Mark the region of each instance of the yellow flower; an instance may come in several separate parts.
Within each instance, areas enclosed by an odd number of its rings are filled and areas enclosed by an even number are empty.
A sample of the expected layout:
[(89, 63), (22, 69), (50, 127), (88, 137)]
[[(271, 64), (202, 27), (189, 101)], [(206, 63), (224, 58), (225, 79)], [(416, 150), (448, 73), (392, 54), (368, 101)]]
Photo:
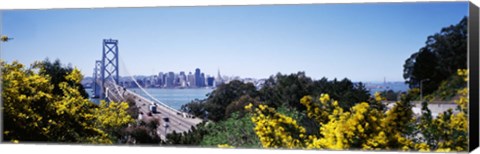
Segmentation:
[(449, 148), (439, 148), (439, 150), (438, 148), (436, 152), (449, 152), (452, 150)]
[(251, 103), (250, 103), (244, 107), (246, 110), (250, 110), (252, 108), (253, 104)]
[(338, 106), (338, 101), (334, 101), (333, 104), (334, 106)]
[(226, 144), (219, 144), (218, 147), (221, 148), (235, 148), (233, 146)]
[(320, 101), (322, 104), (326, 104), (330, 99), (329, 95), (327, 94), (321, 94)]
[(385, 100), (385, 98), (383, 98), (379, 92), (375, 92), (374, 96), (376, 101), (379, 102)]
[(264, 110), (268, 107), (266, 105), (259, 105), (260, 110)]

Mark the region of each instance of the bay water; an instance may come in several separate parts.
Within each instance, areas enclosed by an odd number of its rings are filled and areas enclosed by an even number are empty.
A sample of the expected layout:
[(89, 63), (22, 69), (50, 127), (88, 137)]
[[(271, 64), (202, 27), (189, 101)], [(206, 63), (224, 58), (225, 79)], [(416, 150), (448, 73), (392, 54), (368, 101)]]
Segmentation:
[[(196, 99), (202, 100), (207, 98), (207, 94), (213, 91), (213, 89), (202, 88), (194, 89), (169, 89), (151, 88), (147, 88), (144, 90), (150, 94), (154, 98), (171, 107), (175, 109), (180, 109), (182, 105), (186, 104)], [(150, 100), (154, 100), (139, 88), (129, 88), (127, 89), (138, 94)], [(86, 89), (86, 90), (91, 97), (93, 94), (92, 89)], [(94, 103), (98, 104), (98, 99), (91, 99)]]

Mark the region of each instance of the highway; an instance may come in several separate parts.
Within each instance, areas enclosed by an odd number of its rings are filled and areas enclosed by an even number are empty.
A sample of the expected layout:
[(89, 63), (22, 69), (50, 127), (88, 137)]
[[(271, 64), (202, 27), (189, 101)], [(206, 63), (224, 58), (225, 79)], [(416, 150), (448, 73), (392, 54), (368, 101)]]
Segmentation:
[[(452, 109), (453, 113), (458, 113), (457, 109), (456, 111), (457, 104), (453, 101), (436, 101), (434, 102), (430, 102), (427, 106), (431, 112), (432, 113), (432, 117), (434, 117), (438, 116), (438, 114), (442, 113), (448, 110), (448, 109)], [(415, 105), (412, 107), (412, 111), (418, 116), (422, 115), (421, 111), (422, 105), (420, 101), (412, 101), (411, 103)], [(387, 106), (388, 109), (394, 108), (393, 107), (395, 103), (394, 101), (386, 101), (382, 102)]]
[[(174, 131), (178, 133), (185, 132), (190, 130), (192, 126), (196, 126), (197, 124), (202, 122), (202, 119), (192, 116), (187, 113), (180, 112), (165, 106), (158, 104), (156, 106), (157, 113), (152, 113), (152, 116), (147, 116), (150, 111), (150, 105), (155, 105), (156, 103), (127, 89), (125, 91), (121, 86), (114, 87), (114, 85), (110, 83), (108, 97), (114, 101), (118, 101), (122, 100), (125, 101), (130, 98), (135, 101), (136, 105), (143, 114), (141, 120), (145, 120), (150, 119), (158, 120), (160, 124), (158, 128), (157, 132), (162, 140), (166, 139), (165, 135), (171, 133)], [(168, 118), (168, 122), (165, 121), (164, 118)], [(166, 124), (168, 127), (166, 128)]]

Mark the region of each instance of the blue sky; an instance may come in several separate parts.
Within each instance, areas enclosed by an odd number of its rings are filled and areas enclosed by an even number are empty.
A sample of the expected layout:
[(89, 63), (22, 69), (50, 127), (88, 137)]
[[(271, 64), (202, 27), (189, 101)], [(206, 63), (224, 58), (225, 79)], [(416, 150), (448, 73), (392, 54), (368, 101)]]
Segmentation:
[(120, 75), (126, 75), (126, 69), (130, 74), (143, 75), (151, 75), (159, 72), (178, 71), (194, 72), (195, 68), (199, 68), (207, 74), (216, 75), (219, 68), (223, 75), (232, 75), (244, 77), (265, 78), (278, 72), (288, 74), (304, 70), (308, 76), (318, 79), (322, 77), (333, 78), (348, 78), (354, 81), (383, 81), (384, 77), (389, 81), (403, 81), (402, 73), (404, 61), (413, 53), (423, 46), (428, 36), (440, 31), (441, 28), (458, 23), (462, 17), (468, 15), (468, 2), (446, 2), (442, 3), (391, 3), (345, 4), (291, 5), (236, 6), (132, 8), (88, 9), (24, 10), (2, 10), (2, 33), (15, 39), (1, 45), (1, 59), (9, 62), (16, 60), (26, 64), (47, 58), (53, 60), (58, 58), (63, 63), (77, 66), (87, 77), (92, 75), (95, 60), (100, 60), (102, 52), (102, 40), (110, 38), (119, 40), (120, 68)]

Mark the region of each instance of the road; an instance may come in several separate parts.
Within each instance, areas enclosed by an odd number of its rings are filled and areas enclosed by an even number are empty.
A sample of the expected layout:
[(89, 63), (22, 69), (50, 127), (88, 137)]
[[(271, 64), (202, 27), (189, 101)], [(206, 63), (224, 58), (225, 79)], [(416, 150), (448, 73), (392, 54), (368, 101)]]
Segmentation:
[[(430, 104), (429, 102), (428, 107), (431, 112), (433, 117), (439, 116), (438, 115), (438, 114), (448, 110), (448, 109), (452, 109), (453, 113), (458, 113), (457, 109), (456, 111), (457, 104), (453, 101), (439, 101), (431, 103)], [(412, 103), (416, 104), (412, 107), (412, 111), (416, 114), (419, 115), (423, 114), (421, 112), (422, 105), (420, 101), (413, 101)], [(386, 104), (389, 109), (393, 107), (395, 103), (390, 101), (391, 102), (384, 102), (382, 103)]]
[[(111, 92), (107, 95), (113, 100), (118, 101), (122, 100), (125, 101), (129, 98), (135, 101), (136, 106), (139, 108), (140, 112), (144, 113), (142, 117), (142, 120), (152, 119), (159, 120), (160, 124), (158, 128), (157, 132), (162, 140), (166, 139), (165, 135), (171, 133), (174, 131), (177, 133), (185, 132), (190, 130), (193, 125), (194, 128), (197, 124), (202, 122), (202, 119), (195, 117), (179, 111), (175, 111), (168, 107), (163, 106), (159, 104), (156, 105), (157, 113), (153, 113), (150, 117), (147, 113), (151, 112), (150, 107), (151, 105), (155, 105), (156, 103), (137, 94), (127, 89), (124, 90), (123, 88), (118, 86), (114, 88), (112, 84), (109, 91)], [(165, 121), (164, 118), (168, 118), (168, 122)], [(166, 129), (165, 125), (169, 125)]]

